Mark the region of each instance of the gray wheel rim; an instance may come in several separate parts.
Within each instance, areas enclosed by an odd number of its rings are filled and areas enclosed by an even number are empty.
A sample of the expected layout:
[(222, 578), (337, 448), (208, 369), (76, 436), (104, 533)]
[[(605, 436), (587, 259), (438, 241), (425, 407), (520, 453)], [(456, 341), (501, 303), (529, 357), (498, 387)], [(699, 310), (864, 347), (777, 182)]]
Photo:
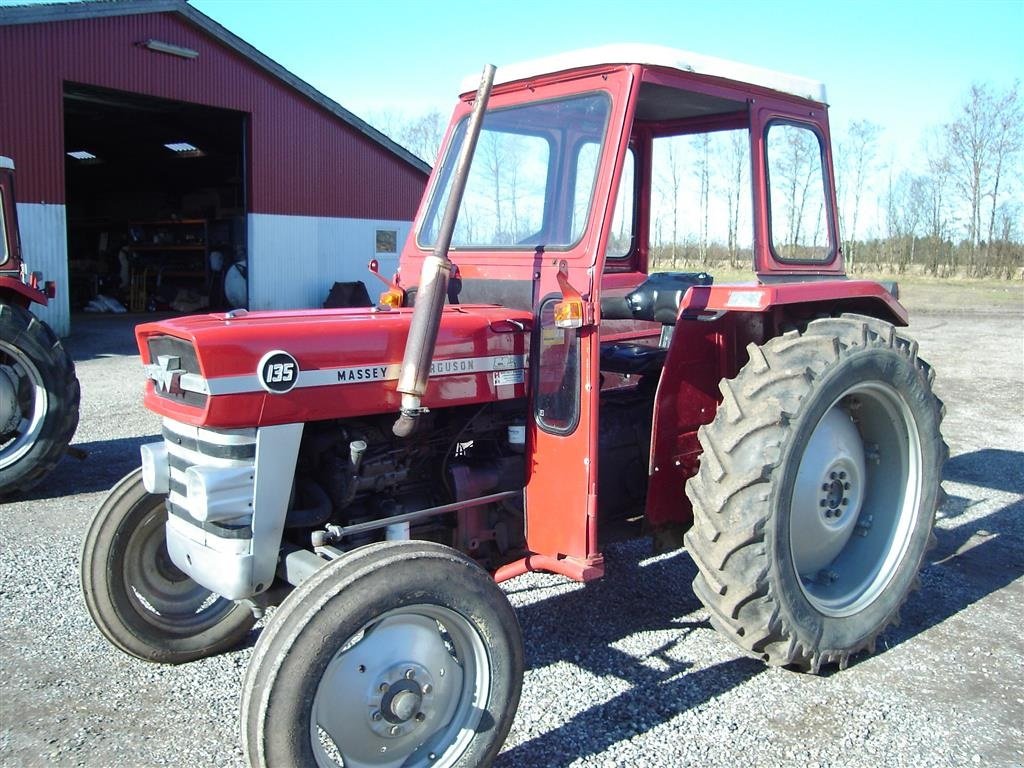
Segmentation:
[(828, 616), (841, 617), (852, 615), (874, 603), (894, 578), (906, 554), (916, 526), (922, 490), (922, 448), (912, 412), (897, 390), (879, 381), (852, 386), (836, 399), (819, 421), (805, 447), (797, 473), (790, 508), (790, 555), (803, 593), (815, 609)]
[(145, 622), (172, 635), (195, 635), (218, 624), (235, 606), (234, 602), (217, 596), (191, 579), (173, 564), (167, 551), (165, 529), (166, 515), (161, 501), (132, 532), (124, 552), (122, 571), (127, 594), (134, 609)]
[(359, 630), (331, 659), (317, 687), (312, 710), (310, 739), (319, 767), (343, 765), (347, 768), (381, 768), (387, 766), (452, 766), (466, 750), (482, 720), (491, 685), (487, 651), (482, 637), (465, 617), (443, 606), (423, 604), (388, 611)]
[(25, 456), (37, 442), (42, 432), (48, 406), (48, 397), (41, 373), (29, 357), (19, 349), (6, 342), (0, 341), (0, 469), (7, 468)]

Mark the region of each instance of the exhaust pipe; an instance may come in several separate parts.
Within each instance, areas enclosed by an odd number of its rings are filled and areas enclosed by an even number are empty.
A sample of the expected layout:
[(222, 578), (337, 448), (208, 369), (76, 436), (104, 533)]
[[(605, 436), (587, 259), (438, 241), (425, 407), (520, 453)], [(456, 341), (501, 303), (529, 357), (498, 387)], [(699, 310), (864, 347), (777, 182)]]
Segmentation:
[(392, 427), (393, 434), (401, 438), (409, 436), (415, 431), (419, 418), (425, 411), (420, 402), (427, 385), (449, 279), (453, 266), (448, 254), (470, 167), (481, 128), (496, 69), (490, 63), (484, 69), (454, 173), (451, 191), (446, 205), (433, 252), (423, 263), (414, 311), (399, 377), (397, 389), (402, 395), (400, 415)]

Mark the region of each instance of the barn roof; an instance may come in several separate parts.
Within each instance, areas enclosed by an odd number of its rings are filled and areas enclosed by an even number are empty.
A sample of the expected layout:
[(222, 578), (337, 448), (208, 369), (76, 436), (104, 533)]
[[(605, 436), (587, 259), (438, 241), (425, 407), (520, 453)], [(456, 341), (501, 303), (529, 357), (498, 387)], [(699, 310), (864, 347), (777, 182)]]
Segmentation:
[(0, 25), (32, 24), (158, 13), (173, 13), (183, 18), (240, 55), (287, 86), (318, 105), (355, 130), (381, 146), (423, 173), (429, 173), (431, 167), (420, 158), (277, 63), (223, 26), (191, 6), (184, 0), (98, 0), (90, 2), (59, 3), (0, 7)]

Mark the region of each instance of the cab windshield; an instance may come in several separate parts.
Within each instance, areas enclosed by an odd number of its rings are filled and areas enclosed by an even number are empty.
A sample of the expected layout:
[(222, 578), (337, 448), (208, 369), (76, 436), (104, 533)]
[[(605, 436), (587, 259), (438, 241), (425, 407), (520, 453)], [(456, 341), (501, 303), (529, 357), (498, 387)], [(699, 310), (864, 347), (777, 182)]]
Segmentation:
[[(586, 228), (601, 150), (607, 127), (611, 99), (605, 93), (592, 93), (494, 110), (486, 113), (467, 182), (452, 242), (453, 248), (500, 249), (566, 249), (578, 242)], [(418, 236), (419, 247), (433, 247), (452, 184), (458, 154), (466, 133), (468, 117), (459, 123), (437, 178)]]

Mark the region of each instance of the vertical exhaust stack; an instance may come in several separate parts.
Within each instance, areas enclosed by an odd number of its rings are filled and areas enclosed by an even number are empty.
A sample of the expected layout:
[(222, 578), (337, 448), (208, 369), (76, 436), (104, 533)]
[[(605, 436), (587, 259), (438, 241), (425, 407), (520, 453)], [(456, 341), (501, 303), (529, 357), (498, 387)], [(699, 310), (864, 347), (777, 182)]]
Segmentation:
[(451, 191), (444, 212), (433, 253), (424, 260), (413, 315), (397, 388), (402, 395), (400, 415), (391, 428), (396, 437), (407, 437), (415, 431), (419, 418), (425, 410), (420, 403), (426, 389), (449, 279), (453, 266), (448, 255), (461, 202), (496, 70), (492, 64), (484, 68), (467, 129), (467, 134), (461, 148), (454, 174)]

